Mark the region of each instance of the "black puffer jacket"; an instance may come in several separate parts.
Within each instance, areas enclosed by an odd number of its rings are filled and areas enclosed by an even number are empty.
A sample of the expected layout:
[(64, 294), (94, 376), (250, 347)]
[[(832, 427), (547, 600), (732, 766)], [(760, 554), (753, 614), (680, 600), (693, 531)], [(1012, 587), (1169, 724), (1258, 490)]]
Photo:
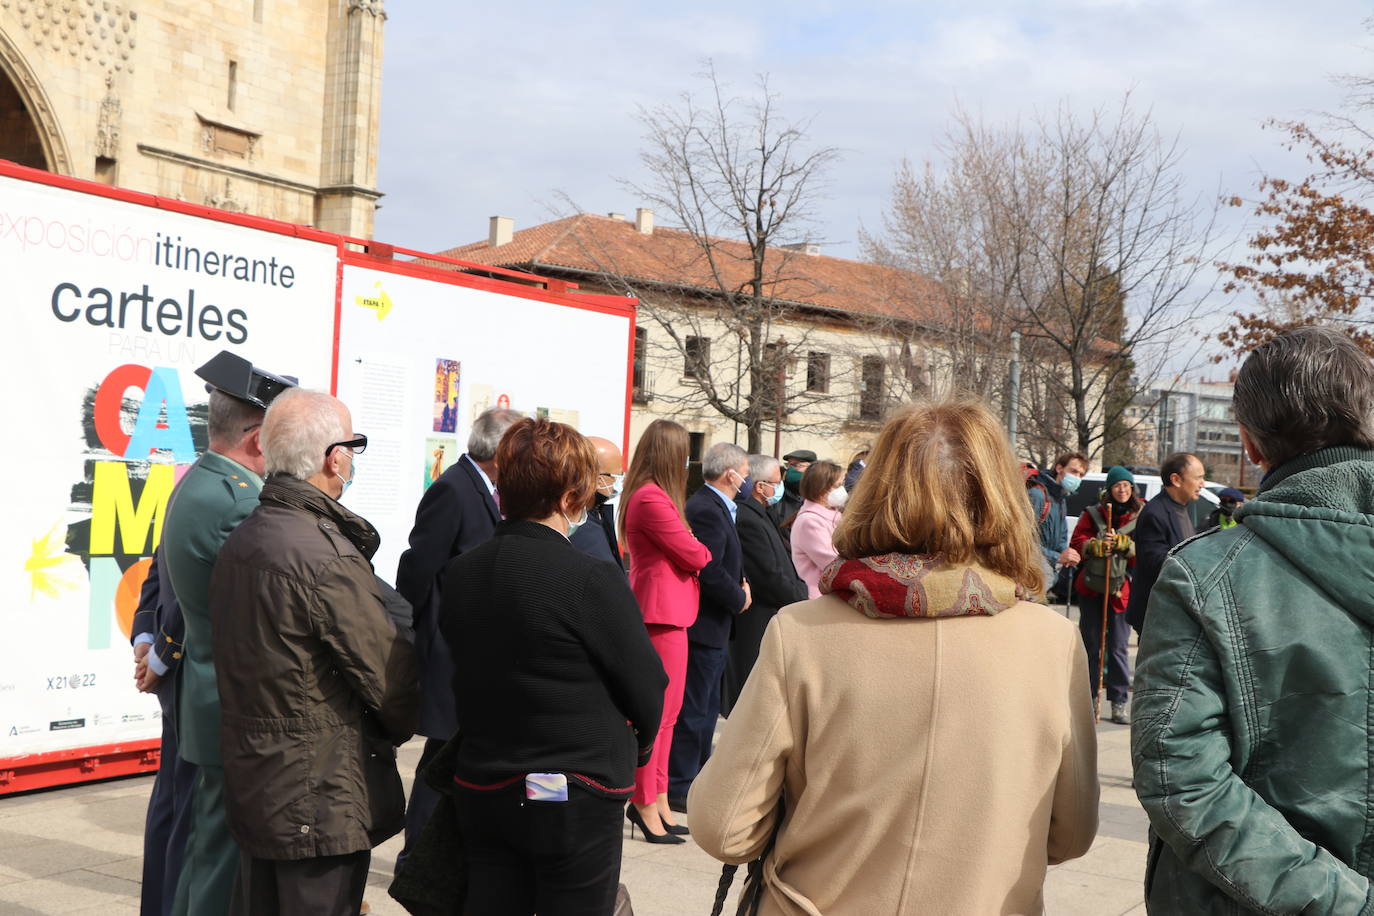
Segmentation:
[(370, 848), (400, 830), (405, 807), (393, 747), (412, 736), (418, 713), (417, 671), (413, 649), (389, 618), (370, 560), (380, 541), (371, 525), (307, 482), (276, 474), (264, 486), (257, 509), (234, 531), (219, 552), (211, 582), (211, 613), (222, 714), (221, 738), (229, 827), (243, 851), (263, 859), (296, 859), (344, 854)]

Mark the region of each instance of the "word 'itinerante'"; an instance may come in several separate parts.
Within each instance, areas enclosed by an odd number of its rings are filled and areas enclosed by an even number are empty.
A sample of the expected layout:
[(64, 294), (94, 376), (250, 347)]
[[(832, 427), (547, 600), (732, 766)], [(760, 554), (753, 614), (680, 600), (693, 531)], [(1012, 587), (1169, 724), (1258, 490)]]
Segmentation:
[(238, 254), (211, 249), (202, 250), (182, 243), (180, 234), (174, 240), (158, 231), (154, 250), (154, 265), (213, 276), (232, 278), (240, 281), (261, 283), (275, 287), (292, 288), (295, 280), (294, 268), (288, 264), (279, 265), (274, 255), (266, 260), (249, 258)]

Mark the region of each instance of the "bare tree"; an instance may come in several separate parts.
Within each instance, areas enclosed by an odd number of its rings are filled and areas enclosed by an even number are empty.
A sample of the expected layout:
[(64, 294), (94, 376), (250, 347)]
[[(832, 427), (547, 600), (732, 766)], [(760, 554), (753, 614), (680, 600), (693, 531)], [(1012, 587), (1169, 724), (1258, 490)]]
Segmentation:
[(813, 146), (807, 136), (809, 122), (788, 121), (779, 111), (779, 98), (763, 75), (750, 98), (731, 96), (712, 66), (707, 69), (703, 96), (685, 93), (677, 103), (640, 111), (639, 118), (646, 131), (641, 160), (648, 178), (623, 184), (674, 224), (688, 243), (661, 249), (663, 257), (677, 259), (657, 273), (682, 278), (675, 283), (649, 282), (615, 250), (595, 252), (613, 287), (640, 298), (640, 312), (658, 330), (648, 358), (663, 371), (675, 373), (680, 364), (683, 385), (675, 389), (660, 386), (657, 398), (681, 410), (708, 409), (745, 428), (750, 452), (762, 450), (765, 425), (787, 430), (801, 428), (789, 419), (804, 404), (811, 417), (828, 395), (785, 384), (784, 367), (806, 353), (810, 323), (782, 322), (818, 291), (796, 266), (812, 239), (815, 204), (825, 190), (825, 171), (839, 158), (836, 148)]
[(1000, 401), (1006, 377), (1013, 286), (1012, 253), (1003, 207), (998, 202), (1011, 175), (1012, 137), (992, 132), (959, 113), (937, 151), (946, 166), (941, 172), (928, 162), (918, 170), (905, 161), (896, 174), (890, 205), (883, 219), (883, 234), (859, 233), (866, 258), (893, 269), (883, 292), (887, 301), (881, 318), (868, 321), (873, 341), (898, 341), (886, 346), (889, 397), (895, 400), (967, 392)]
[(1180, 169), (1179, 145), (1160, 136), (1150, 115), (1135, 113), (1127, 96), (1115, 111), (1097, 110), (1082, 119), (1065, 106), (1025, 127), (994, 129), (959, 112), (943, 149), (944, 169), (928, 166), (919, 181), (908, 167), (898, 174), (884, 240), (869, 240), (869, 255), (943, 280), (953, 387), (995, 397), (1004, 391), (1009, 332), (1021, 332), (1023, 365), (1019, 418), (1024, 441), (1040, 460), (1069, 447), (1092, 453), (1104, 447), (1109, 430), (1122, 430), (1122, 414), (1135, 394), (1168, 365), (1195, 360), (1202, 343), (1191, 327), (1212, 287), (1207, 271), (1214, 241), (1215, 206), (1188, 194)]

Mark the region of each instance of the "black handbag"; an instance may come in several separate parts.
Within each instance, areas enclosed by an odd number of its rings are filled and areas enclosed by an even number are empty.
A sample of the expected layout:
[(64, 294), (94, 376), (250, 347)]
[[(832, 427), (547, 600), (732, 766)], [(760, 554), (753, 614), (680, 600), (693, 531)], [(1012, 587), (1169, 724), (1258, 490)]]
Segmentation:
[(441, 795), (434, 812), (419, 835), (388, 889), (388, 894), (414, 916), (461, 916), (466, 896), (467, 878), (463, 841), (458, 821), (453, 779), (460, 739), (455, 735), (416, 778), (423, 779)]
[[(765, 861), (773, 852), (785, 812), (783, 801), (779, 799), (777, 821), (766, 845), (759, 856), (746, 864), (746, 876), (742, 886), (735, 916), (756, 916), (760, 908), (764, 890), (763, 881), (763, 866)], [(724, 865), (710, 916), (721, 916), (728, 893), (738, 869), (737, 865)]]

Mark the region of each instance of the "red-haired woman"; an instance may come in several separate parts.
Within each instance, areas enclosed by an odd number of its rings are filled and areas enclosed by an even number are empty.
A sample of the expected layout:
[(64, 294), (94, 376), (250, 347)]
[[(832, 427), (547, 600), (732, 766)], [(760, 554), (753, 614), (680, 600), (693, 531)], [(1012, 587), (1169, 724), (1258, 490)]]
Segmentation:
[(606, 914), (614, 908), (623, 844), (621, 814), (634, 785), (635, 768), (646, 760), (658, 725), (666, 676), (641, 624), (635, 600), (616, 564), (590, 558), (569, 542), (569, 534), (585, 522), (596, 493), (597, 461), (592, 444), (568, 425), (528, 417), (513, 424), (502, 438), (495, 454), (501, 468), (501, 504), (506, 516), (490, 540), (452, 560), (445, 573), (440, 626), (455, 661), (455, 694), (461, 737), (453, 780), (469, 881), (464, 912), (503, 914)]
[(639, 603), (650, 638), (668, 676), (661, 721), (650, 761), (636, 773), (636, 788), (625, 816), (640, 829), (648, 843), (682, 843), (686, 828), (676, 824), (668, 804), (668, 764), (673, 732), (682, 704), (688, 652), (687, 628), (696, 620), (699, 600), (698, 572), (712, 560), (709, 549), (691, 534), (684, 512), (689, 436), (684, 427), (669, 420), (655, 420), (645, 429), (634, 451), (626, 477), (620, 517), (621, 538), (630, 556), (630, 585)]

